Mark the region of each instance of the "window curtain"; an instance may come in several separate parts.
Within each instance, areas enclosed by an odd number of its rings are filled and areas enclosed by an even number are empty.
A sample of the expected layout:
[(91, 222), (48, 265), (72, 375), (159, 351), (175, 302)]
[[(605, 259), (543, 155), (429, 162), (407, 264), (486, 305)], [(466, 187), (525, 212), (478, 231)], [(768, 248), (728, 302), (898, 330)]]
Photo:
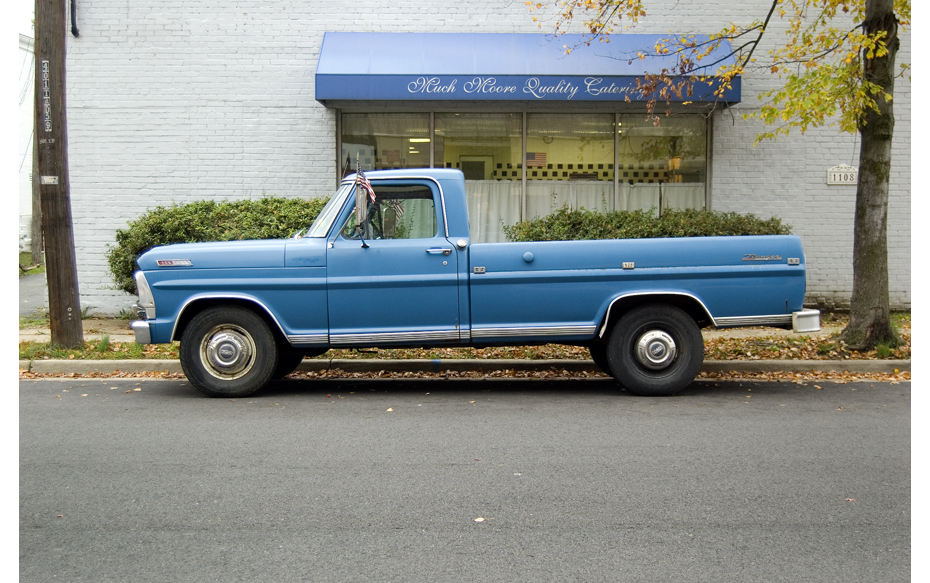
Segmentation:
[(705, 187), (704, 183), (673, 183), (662, 185), (662, 210), (671, 209), (679, 210), (692, 209), (701, 209), (705, 208)]
[(547, 215), (565, 206), (575, 209), (583, 208), (600, 211), (612, 210), (613, 188), (613, 181), (527, 181), (527, 217), (531, 219)]
[(469, 218), (471, 243), (498, 242), (507, 241), (501, 225), (513, 225), (521, 220), (521, 191), (522, 185), (521, 181), (470, 180), (466, 182), (466, 196)]
[[(679, 210), (693, 208), (704, 209), (705, 187), (704, 183), (662, 184), (632, 184), (620, 183), (615, 197), (612, 182), (600, 181), (559, 182), (551, 181), (527, 181), (527, 216), (531, 219), (548, 215), (566, 205), (573, 209), (583, 208), (603, 212), (644, 210), (658, 217), (660, 210), (672, 209)], [(502, 226), (515, 224), (521, 220), (521, 181), (471, 180), (466, 182), (466, 192), (472, 243), (506, 241)]]

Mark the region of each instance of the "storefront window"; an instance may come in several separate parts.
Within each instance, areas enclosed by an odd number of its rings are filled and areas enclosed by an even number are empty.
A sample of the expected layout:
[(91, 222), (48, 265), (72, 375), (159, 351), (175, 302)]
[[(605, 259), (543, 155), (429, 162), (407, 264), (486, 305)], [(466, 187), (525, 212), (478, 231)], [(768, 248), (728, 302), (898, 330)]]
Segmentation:
[(614, 156), (614, 132), (615, 116), (611, 114), (527, 114), (526, 170), (527, 174), (526, 211), (528, 218), (546, 215), (565, 205), (575, 208), (584, 207), (591, 210), (610, 210), (613, 196)]
[(441, 167), (461, 169), (465, 175), (466, 180), (521, 180), (519, 165), (522, 152), (522, 114), (436, 113), (435, 118), (435, 159), (441, 162)]
[(341, 165), (345, 166), (348, 159), (348, 172), (354, 172), (359, 162), (363, 170), (377, 169), (420, 168), (430, 166), (430, 139), (429, 114), (413, 113), (346, 113), (342, 115), (341, 158)]
[(656, 126), (640, 114), (626, 114), (620, 116), (618, 131), (618, 169), (619, 189), (617, 201), (619, 210), (705, 208), (706, 157), (706, 124), (704, 118), (698, 115), (675, 115), (662, 118), (660, 125)]
[(642, 113), (459, 113), (434, 112), (434, 128), (430, 127), (430, 113), (342, 113), (341, 166), (354, 173), (358, 161), (363, 169), (413, 168), (434, 166), (461, 170), (465, 178), (472, 242), (505, 241), (502, 226), (548, 214), (564, 206), (602, 211), (625, 210), (646, 210), (657, 214), (667, 209), (704, 208), (706, 199), (707, 123), (702, 115), (680, 114), (662, 118), (656, 126)]
[(522, 202), (522, 114), (494, 113), (436, 113), (435, 118), (435, 135), (434, 154), (437, 166), (459, 169), (464, 172), (472, 242), (505, 241), (500, 224), (512, 224), (521, 220)]

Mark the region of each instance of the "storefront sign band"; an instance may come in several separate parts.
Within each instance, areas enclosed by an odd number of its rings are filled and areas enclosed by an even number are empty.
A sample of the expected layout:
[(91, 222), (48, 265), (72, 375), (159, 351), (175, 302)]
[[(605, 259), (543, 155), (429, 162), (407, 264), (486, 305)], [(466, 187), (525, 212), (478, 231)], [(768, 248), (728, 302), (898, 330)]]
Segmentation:
[[(317, 100), (493, 100), (518, 101), (647, 101), (637, 88), (637, 77), (609, 77), (587, 76), (582, 77), (524, 76), (424, 75), (420, 76), (398, 75), (317, 75)], [(719, 83), (716, 79), (709, 82), (695, 81), (691, 96), (673, 97), (674, 102), (691, 101), (695, 102), (739, 100), (739, 77), (725, 90), (722, 97), (716, 97), (714, 90)]]

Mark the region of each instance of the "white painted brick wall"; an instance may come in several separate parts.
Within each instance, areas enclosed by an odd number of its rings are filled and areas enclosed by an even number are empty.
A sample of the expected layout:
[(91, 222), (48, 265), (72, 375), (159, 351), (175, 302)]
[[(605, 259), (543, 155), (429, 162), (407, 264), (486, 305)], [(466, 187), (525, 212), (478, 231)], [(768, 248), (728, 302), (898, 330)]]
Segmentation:
[(15, 162), (18, 173), (19, 210), (18, 233), (20, 245), (25, 245), (24, 250), (31, 250), (32, 188), (31, 180), (32, 166), (32, 141), (34, 110), (34, 68), (33, 39), (19, 34), (19, 49), (15, 64), (18, 71), (18, 100), (19, 144), (17, 157)]
[[(179, 0), (100, 0), (81, 4), (79, 15), (80, 38), (68, 37), (68, 108), (72, 199), (82, 305), (96, 312), (114, 313), (126, 308), (133, 299), (112, 289), (104, 255), (116, 232), (148, 208), (203, 199), (236, 199), (273, 195), (309, 197), (329, 194), (335, 184), (335, 113), (314, 100), (314, 74), (324, 31), (540, 33), (523, 3), (506, 0), (463, 1), (421, 0), (416, 2), (253, 0), (183, 2)], [(857, 165), (855, 138), (827, 128), (751, 147), (759, 125), (743, 121), (740, 114), (757, 105), (756, 94), (775, 82), (763, 76), (747, 76), (743, 82), (743, 102), (731, 111), (719, 111), (714, 118), (712, 207), (782, 217), (803, 238), (808, 261), (808, 301), (828, 305), (846, 306), (851, 290), (852, 216), (855, 190), (851, 187), (825, 186), (826, 168), (842, 163)], [(896, 131), (889, 226), (892, 303), (898, 307), (910, 307), (910, 85), (901, 80), (896, 87)], [(747, 4), (716, 0), (695, 3), (661, 0), (650, 4), (649, 16), (634, 30), (642, 33), (712, 32), (731, 20), (744, 22), (752, 11)], [(910, 60), (909, 36), (904, 36), (900, 59)], [(749, 0), (760, 16), (769, 0)], [(545, 32), (552, 19), (541, 13)]]

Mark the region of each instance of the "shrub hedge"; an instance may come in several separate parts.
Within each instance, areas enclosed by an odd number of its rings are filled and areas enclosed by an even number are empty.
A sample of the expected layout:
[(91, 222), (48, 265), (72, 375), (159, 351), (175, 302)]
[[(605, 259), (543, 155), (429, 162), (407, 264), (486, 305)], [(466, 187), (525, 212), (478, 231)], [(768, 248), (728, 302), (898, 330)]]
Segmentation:
[(505, 234), (510, 241), (530, 241), (645, 238), (791, 234), (790, 227), (783, 224), (780, 218), (762, 219), (751, 214), (740, 214), (733, 212), (717, 212), (705, 210), (665, 210), (660, 217), (654, 217), (652, 211), (615, 211), (603, 212), (564, 207), (546, 216), (504, 227)]
[(126, 229), (116, 230), (116, 245), (108, 245), (106, 256), (110, 272), (117, 288), (136, 295), (135, 281), (131, 278), (133, 271), (137, 269), (136, 258), (149, 249), (157, 246), (178, 243), (235, 240), (285, 238), (310, 225), (327, 201), (327, 197), (304, 200), (279, 197), (267, 197), (256, 200), (230, 201), (198, 201), (186, 204), (151, 209), (129, 224)]

